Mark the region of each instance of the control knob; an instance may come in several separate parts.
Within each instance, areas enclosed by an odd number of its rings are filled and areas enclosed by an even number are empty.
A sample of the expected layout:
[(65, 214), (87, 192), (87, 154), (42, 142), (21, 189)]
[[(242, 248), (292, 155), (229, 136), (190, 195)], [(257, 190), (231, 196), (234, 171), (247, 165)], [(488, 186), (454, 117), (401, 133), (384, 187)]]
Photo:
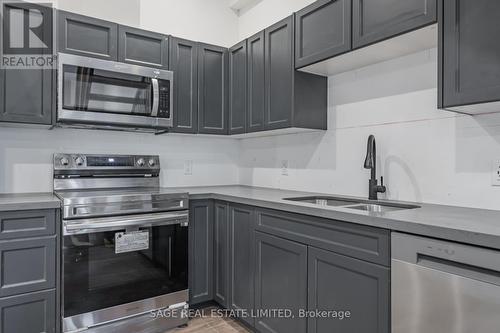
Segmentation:
[(66, 166), (70, 165), (69, 164), (69, 159), (66, 157), (62, 157), (60, 160), (61, 165)]
[(156, 163), (155, 159), (151, 158), (152, 159), (149, 159), (148, 163), (150, 167), (154, 167), (156, 164)]
[(79, 156), (80, 157), (76, 157), (75, 160), (76, 165), (81, 166), (84, 164), (84, 160), (83, 158)]
[(145, 164), (145, 160), (143, 158), (139, 158), (141, 159), (138, 159), (136, 163), (137, 163), (138, 166), (143, 167)]

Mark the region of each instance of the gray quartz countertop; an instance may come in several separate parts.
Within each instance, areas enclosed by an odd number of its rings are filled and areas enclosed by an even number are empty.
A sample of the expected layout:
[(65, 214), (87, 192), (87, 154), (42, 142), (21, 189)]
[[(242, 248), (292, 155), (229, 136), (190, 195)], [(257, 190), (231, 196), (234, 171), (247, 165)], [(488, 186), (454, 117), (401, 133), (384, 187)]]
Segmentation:
[(272, 209), (280, 210), (330, 219), (339, 220), (397, 231), (493, 248), (500, 249), (500, 211), (429, 204), (418, 204), (422, 208), (395, 211), (383, 213), (376, 213), (360, 211), (340, 207), (322, 206), (310, 203), (306, 203), (284, 200), (284, 198), (308, 196), (342, 196), (321, 193), (317, 193), (283, 190), (236, 185), (234, 186), (181, 187), (174, 189), (189, 192), (191, 199), (215, 199)]
[(50, 209), (59, 208), (61, 204), (59, 199), (52, 193), (0, 193), (0, 211), (13, 211), (39, 209)]

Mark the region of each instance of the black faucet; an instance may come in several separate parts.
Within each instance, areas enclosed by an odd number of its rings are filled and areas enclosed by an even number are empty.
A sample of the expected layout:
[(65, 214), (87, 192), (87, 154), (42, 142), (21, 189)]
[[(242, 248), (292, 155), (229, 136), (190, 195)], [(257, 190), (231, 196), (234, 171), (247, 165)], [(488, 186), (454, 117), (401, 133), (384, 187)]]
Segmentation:
[(383, 183), (383, 177), (381, 177), (381, 185), (378, 185), (378, 181), (376, 177), (376, 143), (374, 135), (370, 135), (368, 139), (367, 148), (367, 153), (364, 164), (364, 169), (371, 169), (371, 177), (369, 181), (369, 200), (378, 200), (378, 193), (386, 193), (386, 188)]

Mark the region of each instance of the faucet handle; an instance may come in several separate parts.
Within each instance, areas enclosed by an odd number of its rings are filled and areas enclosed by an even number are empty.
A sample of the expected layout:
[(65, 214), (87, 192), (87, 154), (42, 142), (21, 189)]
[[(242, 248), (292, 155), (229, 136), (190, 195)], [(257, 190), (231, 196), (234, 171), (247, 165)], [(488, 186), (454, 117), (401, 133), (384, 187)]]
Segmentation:
[(381, 176), (381, 185), (383, 188), (384, 184), (384, 178), (385, 177)]

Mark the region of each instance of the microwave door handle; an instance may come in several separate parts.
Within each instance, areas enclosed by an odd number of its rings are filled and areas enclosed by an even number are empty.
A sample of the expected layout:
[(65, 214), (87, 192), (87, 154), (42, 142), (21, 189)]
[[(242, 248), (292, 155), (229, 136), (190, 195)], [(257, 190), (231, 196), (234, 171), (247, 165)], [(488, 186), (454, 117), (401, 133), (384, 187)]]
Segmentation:
[(151, 79), (152, 87), (152, 93), (153, 91), (152, 98), (152, 102), (153, 100), (151, 111), (151, 115), (152, 117), (156, 117), (158, 116), (159, 106), (159, 86), (158, 79), (154, 78)]

